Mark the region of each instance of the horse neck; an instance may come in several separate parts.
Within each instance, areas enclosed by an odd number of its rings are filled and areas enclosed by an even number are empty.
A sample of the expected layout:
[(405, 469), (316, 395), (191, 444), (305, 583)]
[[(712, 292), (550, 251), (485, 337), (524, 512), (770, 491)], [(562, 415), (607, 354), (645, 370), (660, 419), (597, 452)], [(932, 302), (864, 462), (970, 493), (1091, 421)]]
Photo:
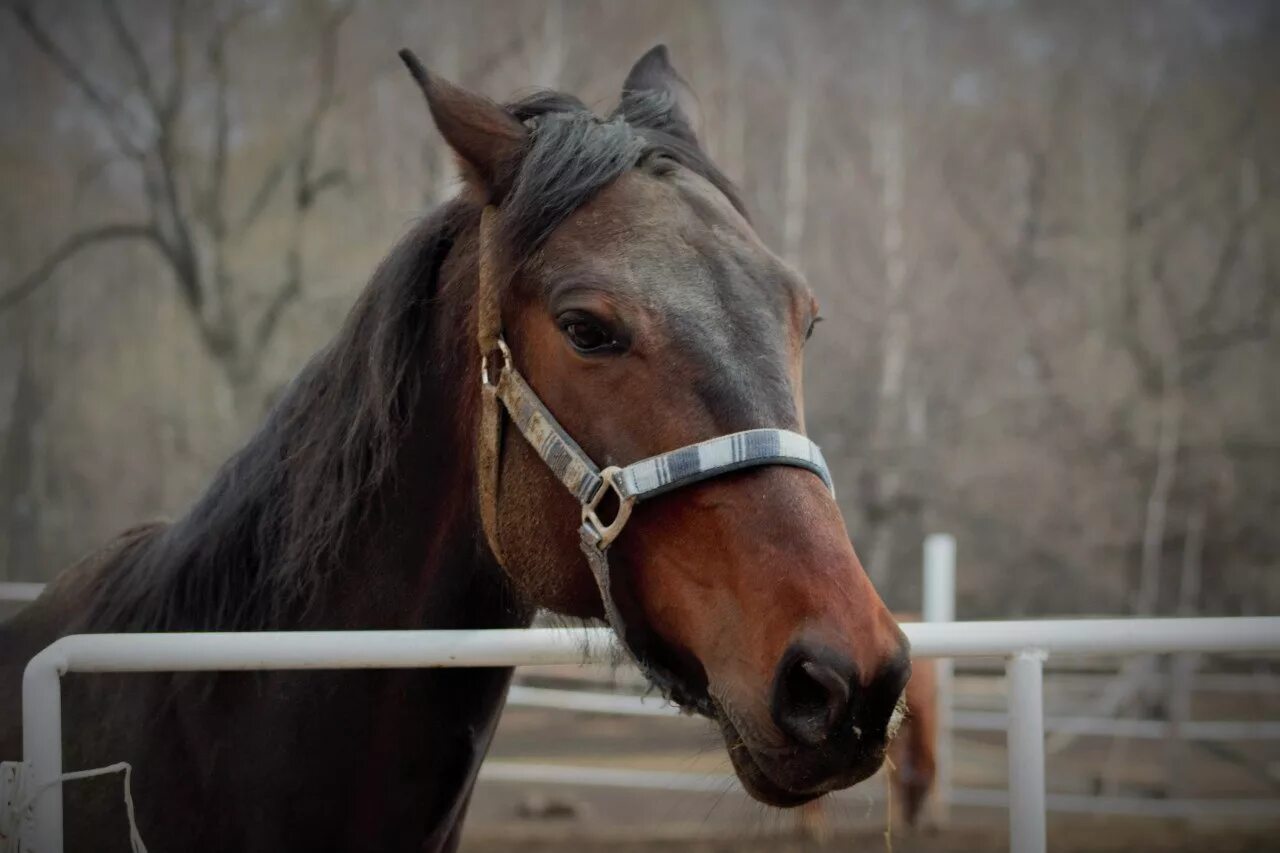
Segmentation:
[(459, 342), (459, 330), (474, 329), (473, 280), (445, 285), (435, 304), (422, 360), (428, 371), (394, 462), (395, 470), (382, 494), (371, 497), (382, 509), (323, 591), (307, 620), (308, 626), (367, 628), (463, 628), (508, 627), (529, 623), (530, 614), (483, 542), (478, 511), (474, 444), (479, 408), (478, 359), (459, 354), (471, 354), (470, 336)]
[[(507, 627), (528, 622), (526, 611), (512, 590), (506, 576), (483, 543), (477, 507), (473, 439), (472, 399), (479, 387), (478, 372), (470, 369), (424, 387), (406, 442), (398, 454), (391, 493), (375, 496), (384, 510), (323, 593), (313, 614), (315, 622), (340, 627), (377, 628), (464, 628)], [(436, 364), (439, 352), (428, 357)], [(457, 340), (446, 345), (457, 348)]]
[[(475, 277), (474, 258), (448, 258), (423, 271), (432, 244), (420, 239), (397, 248), (382, 267), (340, 337), (299, 376), (257, 435), (225, 467), (185, 517), (169, 527), (103, 551), (90, 569), (94, 597), (79, 630), (197, 630), (504, 627), (528, 622), (529, 616), (484, 543), (478, 520), (473, 441), (478, 416), (479, 374), (473, 346)], [(437, 277), (434, 293), (425, 293), (427, 274)]]

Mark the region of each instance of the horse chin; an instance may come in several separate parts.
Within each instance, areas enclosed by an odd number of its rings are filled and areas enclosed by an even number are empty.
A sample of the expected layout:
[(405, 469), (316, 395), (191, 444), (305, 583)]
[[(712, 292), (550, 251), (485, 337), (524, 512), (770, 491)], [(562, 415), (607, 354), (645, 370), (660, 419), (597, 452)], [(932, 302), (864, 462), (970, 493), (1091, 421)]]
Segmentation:
[[(875, 773), (883, 762), (888, 741), (896, 730), (900, 715), (896, 710), (889, 727), (889, 736), (879, 748), (862, 748), (860, 758), (854, 765), (834, 771), (824, 760), (812, 765), (800, 751), (793, 747), (751, 744), (742, 736), (739, 726), (734, 722), (732, 706), (723, 696), (712, 695), (705, 681), (687, 677), (687, 673), (660, 665), (657, 660), (670, 659), (670, 655), (659, 657), (653, 653), (662, 646), (651, 643), (643, 647), (644, 656), (636, 656), (650, 683), (686, 714), (703, 716), (718, 724), (737, 777), (749, 795), (764, 805), (780, 808), (795, 808), (838, 790), (857, 784)], [(749, 720), (743, 720), (745, 728), (750, 731)]]
[(702, 716), (718, 724), (737, 777), (749, 795), (763, 804), (780, 808), (794, 808), (821, 796), (825, 792), (795, 793), (774, 782), (761, 768), (730, 718), (727, 710), (712, 698), (704, 687), (696, 687), (668, 672), (660, 684), (653, 679), (653, 669), (649, 673), (652, 683), (686, 714)]
[(732, 722), (722, 713), (719, 719), (727, 750), (737, 777), (749, 795), (763, 804), (780, 808), (795, 808), (822, 796), (828, 792), (821, 790), (802, 792), (792, 791), (774, 782), (764, 771)]
[(886, 755), (888, 740), (876, 746), (864, 746), (855, 753), (858, 759), (848, 766), (836, 769), (821, 761), (816, 765), (809, 764), (804, 755), (793, 747), (752, 746), (744, 738), (725, 707), (718, 706), (716, 716), (734, 769), (745, 790), (755, 799), (766, 805), (782, 808), (794, 808), (838, 790), (851, 787), (867, 779), (880, 769)]

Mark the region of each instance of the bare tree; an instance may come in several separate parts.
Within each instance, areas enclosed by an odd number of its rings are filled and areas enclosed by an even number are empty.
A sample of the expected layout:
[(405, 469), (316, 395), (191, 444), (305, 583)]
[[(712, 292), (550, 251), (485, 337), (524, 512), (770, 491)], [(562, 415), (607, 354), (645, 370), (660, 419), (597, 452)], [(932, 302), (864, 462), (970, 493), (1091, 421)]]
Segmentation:
[[(264, 170), (243, 206), (234, 204), (230, 190), (231, 139), (233, 134), (231, 53), (234, 38), (261, 9), (241, 2), (222, 8), (207, 23), (185, 2), (175, 2), (169, 8), (167, 64), (158, 62), (143, 49), (138, 23), (127, 20), (116, 0), (102, 0), (100, 10), (116, 51), (128, 68), (131, 88), (113, 92), (101, 81), (108, 76), (83, 67), (29, 2), (11, 4), (9, 12), (35, 48), (81, 97), (87, 110), (112, 142), (113, 154), (133, 170), (142, 189), (142, 215), (134, 219), (98, 224), (69, 235), (31, 271), (0, 291), (0, 311), (7, 310), (53, 279), (62, 264), (93, 248), (132, 242), (152, 248), (168, 271), (206, 351), (224, 372), (241, 414), (255, 417), (270, 395), (262, 380), (263, 356), (287, 310), (304, 294), (302, 244), (307, 222), (321, 196), (348, 180), (342, 167), (322, 167), (318, 161), (321, 129), (336, 100), (338, 38), (352, 5), (317, 8), (316, 84), (308, 110), (280, 156)], [(279, 246), (284, 274), (265, 293), (234, 275), (228, 256), (233, 246), (247, 237), (282, 195), (289, 222)], [(194, 76), (197, 63), (212, 83), (212, 105), (206, 132), (207, 159), (195, 157), (181, 143), (197, 98)]]
[(44, 390), (36, 373), (32, 335), (29, 331), (23, 335), (17, 381), (10, 412), (10, 419), (4, 444), (0, 448), (0, 519), (3, 523), (5, 548), (0, 549), (0, 578), (24, 579), (36, 563), (39, 550), (38, 538), (42, 530), (41, 512), (43, 505), (38, 492), (37, 471), (41, 456), (37, 448), (39, 425), (44, 413), (45, 398)]

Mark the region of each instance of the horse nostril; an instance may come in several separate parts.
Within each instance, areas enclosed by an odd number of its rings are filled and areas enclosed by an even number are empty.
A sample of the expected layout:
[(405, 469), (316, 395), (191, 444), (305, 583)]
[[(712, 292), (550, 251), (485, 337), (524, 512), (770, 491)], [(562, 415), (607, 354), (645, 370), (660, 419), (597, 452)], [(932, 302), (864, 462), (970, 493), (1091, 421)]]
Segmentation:
[(831, 668), (811, 661), (806, 661), (801, 664), (801, 669), (815, 683), (826, 691), (827, 723), (828, 729), (835, 724), (839, 715), (848, 705), (850, 694), (849, 683)]
[(782, 731), (804, 744), (816, 746), (826, 741), (845, 717), (851, 698), (850, 677), (833, 666), (804, 654), (797, 654), (781, 670), (776, 686), (773, 705), (774, 721)]

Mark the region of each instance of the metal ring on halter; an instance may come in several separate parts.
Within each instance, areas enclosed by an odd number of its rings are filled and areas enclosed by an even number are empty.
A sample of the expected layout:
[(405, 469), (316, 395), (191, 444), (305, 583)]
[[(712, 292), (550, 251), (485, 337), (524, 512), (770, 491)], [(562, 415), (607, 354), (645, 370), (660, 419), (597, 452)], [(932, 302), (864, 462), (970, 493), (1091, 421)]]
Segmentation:
[[(596, 538), (596, 547), (602, 551), (606, 550), (621, 532), (629, 518), (635, 501), (634, 497), (625, 496), (615, 478), (621, 474), (622, 469), (617, 466), (608, 466), (600, 472), (601, 482), (600, 486), (582, 508), (582, 522)], [(597, 516), (596, 509), (609, 490), (613, 491), (619, 502), (617, 512), (612, 522), (606, 524)]]
[[(482, 386), (497, 386), (497, 379), (491, 381), (489, 377), (489, 353), (482, 354), (480, 376)], [(512, 368), (512, 356), (510, 350), (502, 338), (498, 338), (496, 342), (496, 349), (501, 353), (503, 360), (502, 370), (506, 370)]]

